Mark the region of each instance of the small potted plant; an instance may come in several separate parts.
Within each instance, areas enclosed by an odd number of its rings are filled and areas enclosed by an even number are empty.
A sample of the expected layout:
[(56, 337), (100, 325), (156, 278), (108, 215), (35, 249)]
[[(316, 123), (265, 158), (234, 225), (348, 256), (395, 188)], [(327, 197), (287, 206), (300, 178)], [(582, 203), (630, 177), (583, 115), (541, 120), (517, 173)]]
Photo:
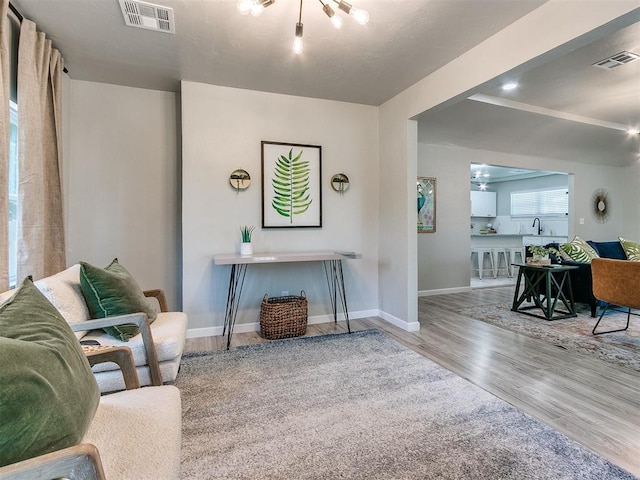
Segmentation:
[(245, 225), (240, 228), (241, 232), (242, 242), (240, 246), (240, 254), (248, 256), (253, 254), (253, 250), (251, 240), (252, 233), (256, 227), (250, 226)]
[(558, 250), (552, 247), (546, 247), (539, 245), (531, 245), (527, 246), (533, 257), (527, 257), (527, 264), (536, 265), (551, 265), (551, 259), (548, 254), (552, 253), (558, 255), (559, 255)]

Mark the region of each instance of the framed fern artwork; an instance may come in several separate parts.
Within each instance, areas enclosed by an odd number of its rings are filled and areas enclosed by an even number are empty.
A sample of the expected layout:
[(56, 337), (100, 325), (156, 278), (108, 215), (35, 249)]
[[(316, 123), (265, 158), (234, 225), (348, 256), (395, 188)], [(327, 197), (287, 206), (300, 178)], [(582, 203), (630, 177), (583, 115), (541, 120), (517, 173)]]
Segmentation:
[(262, 228), (317, 228), (322, 226), (321, 158), (321, 146), (299, 144), (262, 141)]

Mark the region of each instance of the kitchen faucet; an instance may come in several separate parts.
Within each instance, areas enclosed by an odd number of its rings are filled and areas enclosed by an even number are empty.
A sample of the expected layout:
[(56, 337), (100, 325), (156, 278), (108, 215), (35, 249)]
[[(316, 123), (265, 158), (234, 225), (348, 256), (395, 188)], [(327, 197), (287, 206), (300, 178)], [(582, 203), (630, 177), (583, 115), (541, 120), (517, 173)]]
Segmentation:
[(536, 219), (538, 222), (538, 228), (537, 235), (540, 235), (542, 232), (542, 227), (540, 221), (541, 220), (537, 217), (536, 217), (533, 222), (532, 227), (535, 227), (536, 223)]

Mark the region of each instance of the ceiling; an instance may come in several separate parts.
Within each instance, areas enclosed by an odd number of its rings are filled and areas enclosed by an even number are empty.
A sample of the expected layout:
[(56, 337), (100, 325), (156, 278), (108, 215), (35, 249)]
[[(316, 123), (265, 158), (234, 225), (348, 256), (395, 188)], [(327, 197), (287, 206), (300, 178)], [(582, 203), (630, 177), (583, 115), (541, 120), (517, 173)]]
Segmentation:
[(558, 174), (558, 172), (535, 170), (511, 167), (505, 167), (482, 164), (476, 164), (472, 163), (470, 166), (470, 183), (478, 185), (483, 184), (489, 184), (516, 180), (520, 180)]
[(608, 70), (596, 68), (592, 64), (622, 51), (640, 54), (640, 23), (635, 23), (616, 32), (546, 63), (513, 76), (520, 86), (515, 90), (503, 91), (500, 83), (493, 81), (478, 87), (470, 98), (466, 98), (444, 109), (430, 111), (419, 116), (419, 141), (428, 144), (453, 145), (470, 148), (516, 154), (548, 157), (594, 164), (631, 165), (640, 160), (640, 135), (630, 135), (625, 131), (626, 127), (640, 128), (640, 60)]
[[(125, 26), (118, 0), (11, 0), (26, 18), (34, 20), (63, 54), (70, 78), (168, 91), (179, 91), (180, 80), (378, 106), (547, 1), (535, 0), (352, 0), (353, 5), (369, 10), (371, 21), (364, 27), (346, 18), (344, 28), (335, 31), (316, 0), (303, 2), (304, 54), (295, 56), (291, 48), (298, 12), (299, 0), (278, 0), (258, 18), (238, 14), (235, 0), (152, 0), (156, 3), (174, 9), (176, 35)], [(596, 164), (629, 165), (640, 160), (640, 138), (609, 127), (613, 123), (640, 127), (640, 60), (609, 71), (591, 67), (592, 63), (624, 50), (640, 53), (640, 22), (536, 67), (519, 66), (516, 78), (521, 87), (511, 92), (503, 92), (496, 78), (471, 93), (484, 96), (481, 101), (465, 98), (445, 108), (441, 106), (418, 116), (420, 142), (569, 160)]]
[(373, 105), (379, 105), (546, 2), (541, 0), (351, 0), (352, 5), (369, 10), (370, 22), (362, 27), (347, 17), (342, 30), (335, 30), (317, 0), (306, 0), (303, 5), (304, 53), (296, 56), (291, 49), (298, 15), (299, 0), (277, 0), (258, 18), (239, 15), (235, 0), (154, 0), (150, 2), (174, 9), (176, 35), (125, 26), (118, 0), (11, 0), (22, 14), (36, 23), (62, 53), (71, 78), (177, 92), (181, 79), (224, 86)]

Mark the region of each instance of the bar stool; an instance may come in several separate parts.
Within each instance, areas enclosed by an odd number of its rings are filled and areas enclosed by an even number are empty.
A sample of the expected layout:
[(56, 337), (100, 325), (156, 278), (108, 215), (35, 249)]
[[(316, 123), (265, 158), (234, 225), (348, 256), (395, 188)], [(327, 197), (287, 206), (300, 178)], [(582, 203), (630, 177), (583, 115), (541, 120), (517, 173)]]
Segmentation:
[[(505, 272), (508, 277), (512, 276), (509, 262), (509, 258), (507, 256), (507, 252), (505, 248), (500, 248), (496, 247), (492, 249), (494, 264), (494, 278), (497, 278), (500, 272), (501, 271)], [(502, 258), (504, 267), (500, 266)]]
[[(525, 247), (523, 246), (521, 247), (514, 247), (508, 248), (509, 254), (509, 260), (511, 271), (511, 276), (513, 276), (515, 271), (516, 267), (512, 265), (515, 263), (525, 263), (526, 261)], [(519, 255), (521, 260), (516, 261), (516, 256)]]
[[(485, 270), (484, 264), (485, 262), (485, 255), (489, 255), (490, 266), (490, 270), (493, 274), (495, 279), (495, 268), (493, 252), (491, 248), (471, 248), (471, 271), (478, 271), (479, 280), (483, 278), (483, 270)], [(474, 254), (477, 261), (477, 269), (474, 265)]]

